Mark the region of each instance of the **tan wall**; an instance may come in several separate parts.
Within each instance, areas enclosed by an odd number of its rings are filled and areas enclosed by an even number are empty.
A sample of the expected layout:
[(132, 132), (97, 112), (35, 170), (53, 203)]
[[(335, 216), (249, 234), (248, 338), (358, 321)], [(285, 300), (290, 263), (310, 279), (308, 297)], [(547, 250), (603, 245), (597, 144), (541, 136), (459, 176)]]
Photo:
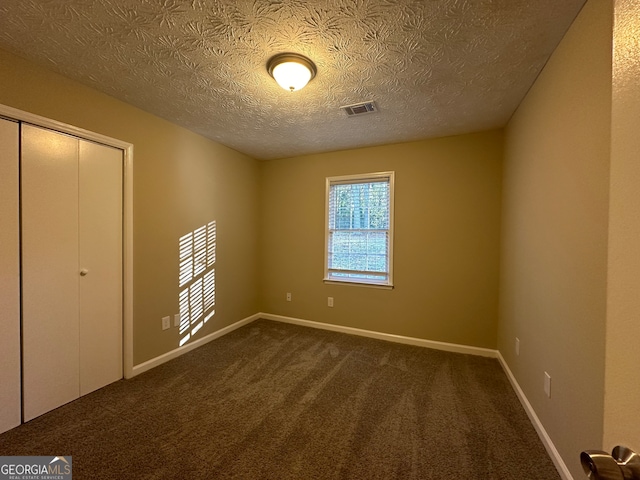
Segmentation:
[(625, 445), (640, 452), (640, 349), (637, 342), (640, 337), (640, 226), (640, 130), (638, 124), (640, 117), (640, 3), (630, 0), (616, 0), (615, 10), (612, 112), (611, 183), (609, 255), (609, 280), (607, 325), (604, 446), (608, 450), (617, 445)]
[[(583, 478), (578, 456), (581, 450), (600, 448), (602, 440), (604, 383), (604, 342), (606, 311), (608, 208), (611, 88), (611, 5), (606, 1), (592, 0), (587, 3), (505, 130), (505, 148), (499, 349), (575, 478)], [(546, 397), (543, 390), (545, 370), (552, 376), (551, 398)], [(515, 337), (520, 339), (520, 356), (515, 355)]]
[(145, 112), (0, 50), (0, 103), (132, 143), (134, 148), (134, 365), (177, 348), (179, 339), (178, 330), (161, 331), (161, 317), (178, 313), (178, 238), (212, 220), (217, 220), (218, 244), (216, 270), (216, 316), (198, 333), (196, 339), (259, 311), (257, 292), (257, 243), (259, 175), (258, 163), (250, 158)]
[[(439, 341), (490, 348), (496, 347), (501, 157), (502, 132), (494, 131), (418, 142), (352, 150), (271, 161), (262, 163), (261, 286), (261, 303), (263, 312), (364, 329)], [(328, 285), (323, 283), (325, 198), (325, 177), (373, 172), (395, 170), (394, 290), (387, 290), (345, 285)], [(327, 307), (327, 296), (334, 297), (335, 307)], [(292, 302), (285, 301), (287, 291), (293, 294)]]

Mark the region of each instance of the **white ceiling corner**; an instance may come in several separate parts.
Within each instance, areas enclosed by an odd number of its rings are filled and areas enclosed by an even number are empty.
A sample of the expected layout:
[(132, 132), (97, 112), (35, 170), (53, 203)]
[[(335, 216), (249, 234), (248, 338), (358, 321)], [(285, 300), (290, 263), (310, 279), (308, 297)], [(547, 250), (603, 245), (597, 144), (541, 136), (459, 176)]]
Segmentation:
[[(254, 157), (266, 159), (465, 133), (504, 127), (586, 0), (71, 0), (2, 0), (0, 7), (0, 47), (44, 65), (67, 76)], [(317, 64), (318, 74), (305, 89), (293, 93), (282, 90), (266, 72), (266, 61), (280, 51), (305, 54)], [(380, 112), (350, 119), (339, 106), (374, 100)]]

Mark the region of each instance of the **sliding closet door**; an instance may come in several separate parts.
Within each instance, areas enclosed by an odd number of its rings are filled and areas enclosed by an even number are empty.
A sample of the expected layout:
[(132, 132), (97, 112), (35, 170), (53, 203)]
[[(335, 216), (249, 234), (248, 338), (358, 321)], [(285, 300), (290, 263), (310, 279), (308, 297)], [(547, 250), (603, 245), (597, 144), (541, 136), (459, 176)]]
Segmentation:
[(28, 125), (22, 125), (22, 210), (23, 362), (23, 401), (25, 422), (33, 418), (77, 398), (79, 390), (79, 334), (78, 201), (78, 142), (76, 138)]
[(122, 307), (123, 301), (122, 278), (122, 151), (37, 127), (23, 126), (22, 142), (23, 328), (23, 401), (25, 422), (81, 396), (122, 378)]
[(122, 378), (122, 177), (123, 155), (121, 150), (81, 140), (79, 160), (79, 248), (79, 265), (81, 270), (79, 303), (80, 319), (80, 395), (86, 394)]
[(0, 384), (0, 433), (19, 425), (21, 420), (20, 381), (20, 299), (19, 230), (19, 178), (18, 167), (19, 163), (18, 142), (19, 134), (18, 123), (0, 119), (0, 310)]

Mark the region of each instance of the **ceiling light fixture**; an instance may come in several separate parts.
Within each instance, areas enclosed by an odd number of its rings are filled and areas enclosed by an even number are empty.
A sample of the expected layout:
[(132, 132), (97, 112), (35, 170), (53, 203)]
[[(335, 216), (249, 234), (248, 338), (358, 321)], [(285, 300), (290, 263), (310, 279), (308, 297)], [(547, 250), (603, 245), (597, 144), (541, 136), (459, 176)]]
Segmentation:
[(283, 89), (293, 92), (302, 89), (309, 81), (315, 77), (317, 69), (314, 63), (308, 58), (298, 54), (292, 53), (284, 53), (273, 56), (267, 63), (267, 69), (269, 73)]

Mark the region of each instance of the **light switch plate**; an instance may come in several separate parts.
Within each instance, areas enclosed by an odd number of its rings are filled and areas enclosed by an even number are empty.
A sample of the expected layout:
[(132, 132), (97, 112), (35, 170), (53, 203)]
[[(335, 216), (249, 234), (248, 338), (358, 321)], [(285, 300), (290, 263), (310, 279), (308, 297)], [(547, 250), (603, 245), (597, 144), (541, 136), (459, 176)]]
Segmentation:
[(551, 376), (546, 372), (544, 372), (545, 377), (544, 378), (544, 391), (548, 398), (550, 398), (551, 388)]

